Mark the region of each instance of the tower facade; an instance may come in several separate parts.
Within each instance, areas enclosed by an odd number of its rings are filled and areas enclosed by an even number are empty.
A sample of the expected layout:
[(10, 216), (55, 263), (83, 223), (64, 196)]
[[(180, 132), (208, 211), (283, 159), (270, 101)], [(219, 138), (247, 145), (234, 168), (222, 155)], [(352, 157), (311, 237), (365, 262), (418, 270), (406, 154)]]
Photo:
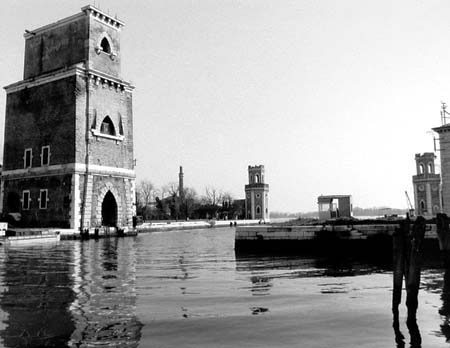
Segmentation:
[(433, 216), (441, 212), (441, 197), (440, 184), (441, 180), (440, 175), (435, 173), (435, 157), (434, 153), (415, 154), (416, 168), (416, 175), (413, 176), (413, 184), (414, 194), (415, 210), (417, 215), (421, 215), (427, 217)]
[(269, 220), (268, 199), (269, 185), (265, 183), (265, 170), (263, 165), (259, 165), (257, 166), (248, 166), (248, 174), (249, 184), (245, 186), (245, 195), (246, 193), (245, 204), (246, 218), (249, 219)]
[(432, 129), (439, 134), (439, 144), (440, 156), (441, 168), (440, 172), (441, 178), (441, 182), (442, 212), (450, 216), (450, 124), (446, 124), (444, 118), (441, 126)]
[(0, 208), (3, 213), (20, 213), (22, 226), (54, 226), (86, 229), (103, 226), (131, 227), (135, 208), (135, 179), (133, 153), (132, 85), (121, 78), (120, 33), (125, 23), (92, 6), (82, 7), (80, 13), (26, 33), (25, 38), (25, 59), (23, 80), (5, 87), (7, 95), (5, 122), (4, 158), (1, 180), (2, 200)]

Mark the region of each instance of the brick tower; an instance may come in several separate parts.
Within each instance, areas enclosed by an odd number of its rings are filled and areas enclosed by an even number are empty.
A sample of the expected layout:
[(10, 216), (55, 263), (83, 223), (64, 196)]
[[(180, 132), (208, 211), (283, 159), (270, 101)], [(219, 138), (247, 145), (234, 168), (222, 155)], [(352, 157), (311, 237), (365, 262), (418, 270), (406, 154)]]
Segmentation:
[(269, 185), (264, 183), (265, 175), (265, 170), (263, 165), (258, 166), (248, 166), (249, 184), (245, 186), (245, 194), (246, 192), (245, 204), (246, 218), (249, 219), (269, 220), (268, 199)]
[(2, 200), (0, 209), (4, 213), (20, 213), (22, 226), (57, 226), (78, 229), (105, 226), (132, 227), (132, 218), (135, 213), (135, 178), (133, 158), (132, 85), (121, 78), (120, 34), (124, 23), (92, 6), (82, 7), (80, 13), (25, 33), (25, 59), (23, 80), (5, 87), (7, 95), (5, 123), (4, 160), (1, 179)]
[(441, 126), (432, 129), (439, 135), (439, 147), (441, 167), (441, 209), (444, 214), (450, 215), (450, 126), (449, 119), (450, 113), (446, 111), (447, 107), (446, 103), (442, 103), (441, 113)]
[(434, 163), (435, 157), (434, 153), (415, 154), (417, 174), (413, 176), (414, 197), (416, 214), (428, 217), (435, 215), (441, 211), (440, 175), (435, 173), (435, 165)]

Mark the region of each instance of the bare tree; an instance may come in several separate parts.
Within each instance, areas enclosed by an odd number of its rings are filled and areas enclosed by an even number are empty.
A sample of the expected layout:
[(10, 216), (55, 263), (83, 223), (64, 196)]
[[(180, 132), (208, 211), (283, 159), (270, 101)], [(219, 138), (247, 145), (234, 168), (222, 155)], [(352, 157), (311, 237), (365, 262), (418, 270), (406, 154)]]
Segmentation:
[(156, 194), (156, 190), (154, 185), (147, 179), (143, 179), (143, 180), (139, 182), (136, 188), (137, 195), (140, 202), (143, 206), (147, 206), (153, 201), (154, 201)]
[(138, 205), (137, 209), (141, 215), (143, 215), (145, 220), (150, 211), (150, 205), (155, 199), (157, 192), (153, 184), (147, 179), (144, 179), (138, 183), (136, 187), (136, 196)]
[(198, 205), (199, 201), (197, 193), (194, 189), (189, 187), (185, 187), (183, 191), (184, 191), (182, 206), (182, 210), (185, 216), (185, 217), (190, 218), (192, 214), (193, 214), (195, 209)]
[(204, 199), (205, 203), (210, 205), (213, 206), (218, 206), (222, 201), (223, 196), (223, 192), (220, 190), (216, 188), (211, 186), (207, 186), (205, 189), (205, 194)]
[(162, 198), (165, 198), (169, 196), (176, 196), (178, 193), (178, 183), (174, 182), (171, 182), (161, 187), (161, 194)]

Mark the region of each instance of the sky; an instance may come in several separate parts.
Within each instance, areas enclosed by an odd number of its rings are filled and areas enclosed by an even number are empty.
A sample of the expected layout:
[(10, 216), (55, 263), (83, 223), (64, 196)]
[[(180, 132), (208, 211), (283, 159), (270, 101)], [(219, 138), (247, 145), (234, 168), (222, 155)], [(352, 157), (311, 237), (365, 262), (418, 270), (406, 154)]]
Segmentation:
[[(96, 0), (94, 5), (126, 22), (121, 34), (122, 78), (134, 83), (133, 105), (136, 169), (137, 181), (148, 179), (158, 187), (178, 180), (179, 166), (183, 166), (185, 186), (193, 187), (201, 195), (210, 186), (229, 192), (236, 198), (244, 198), (244, 185), (248, 183), (247, 165), (264, 165), (269, 186), (269, 210), (288, 212), (311, 211), (317, 210), (317, 196), (324, 194), (352, 194), (354, 206), (407, 208), (405, 190), (413, 201), (412, 178), (416, 171), (414, 154), (434, 151), (432, 128), (441, 125), (440, 113), (441, 101), (450, 102), (450, 2), (445, 0), (294, 0), (152, 0), (142, 1)], [(24, 33), (77, 13), (90, 2), (74, 0), (11, 1), (0, 3), (0, 85), (5, 86), (23, 79)], [(0, 91), (0, 144), (3, 144), (5, 92)]]

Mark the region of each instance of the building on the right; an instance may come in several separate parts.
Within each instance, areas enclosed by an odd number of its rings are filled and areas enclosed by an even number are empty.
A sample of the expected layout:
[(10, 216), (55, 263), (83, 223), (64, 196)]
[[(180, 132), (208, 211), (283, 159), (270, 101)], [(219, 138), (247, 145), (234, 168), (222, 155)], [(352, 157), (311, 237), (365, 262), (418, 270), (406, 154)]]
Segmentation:
[(435, 172), (435, 154), (431, 152), (427, 152), (425, 153), (415, 155), (416, 167), (417, 174), (413, 176), (414, 202), (416, 215), (420, 215), (426, 217), (431, 217), (441, 212), (441, 191), (440, 189), (441, 179), (440, 175)]
[[(439, 147), (441, 167), (441, 211), (446, 214), (450, 216), (450, 124), (446, 122), (446, 118), (442, 116), (442, 126), (433, 128), (433, 129), (439, 136)], [(443, 106), (443, 112), (445, 112), (445, 108)]]
[(246, 196), (245, 201), (245, 214), (247, 219), (269, 220), (268, 199), (269, 185), (265, 183), (265, 172), (264, 165), (258, 165), (256, 166), (248, 166), (249, 185), (245, 185), (245, 192)]

